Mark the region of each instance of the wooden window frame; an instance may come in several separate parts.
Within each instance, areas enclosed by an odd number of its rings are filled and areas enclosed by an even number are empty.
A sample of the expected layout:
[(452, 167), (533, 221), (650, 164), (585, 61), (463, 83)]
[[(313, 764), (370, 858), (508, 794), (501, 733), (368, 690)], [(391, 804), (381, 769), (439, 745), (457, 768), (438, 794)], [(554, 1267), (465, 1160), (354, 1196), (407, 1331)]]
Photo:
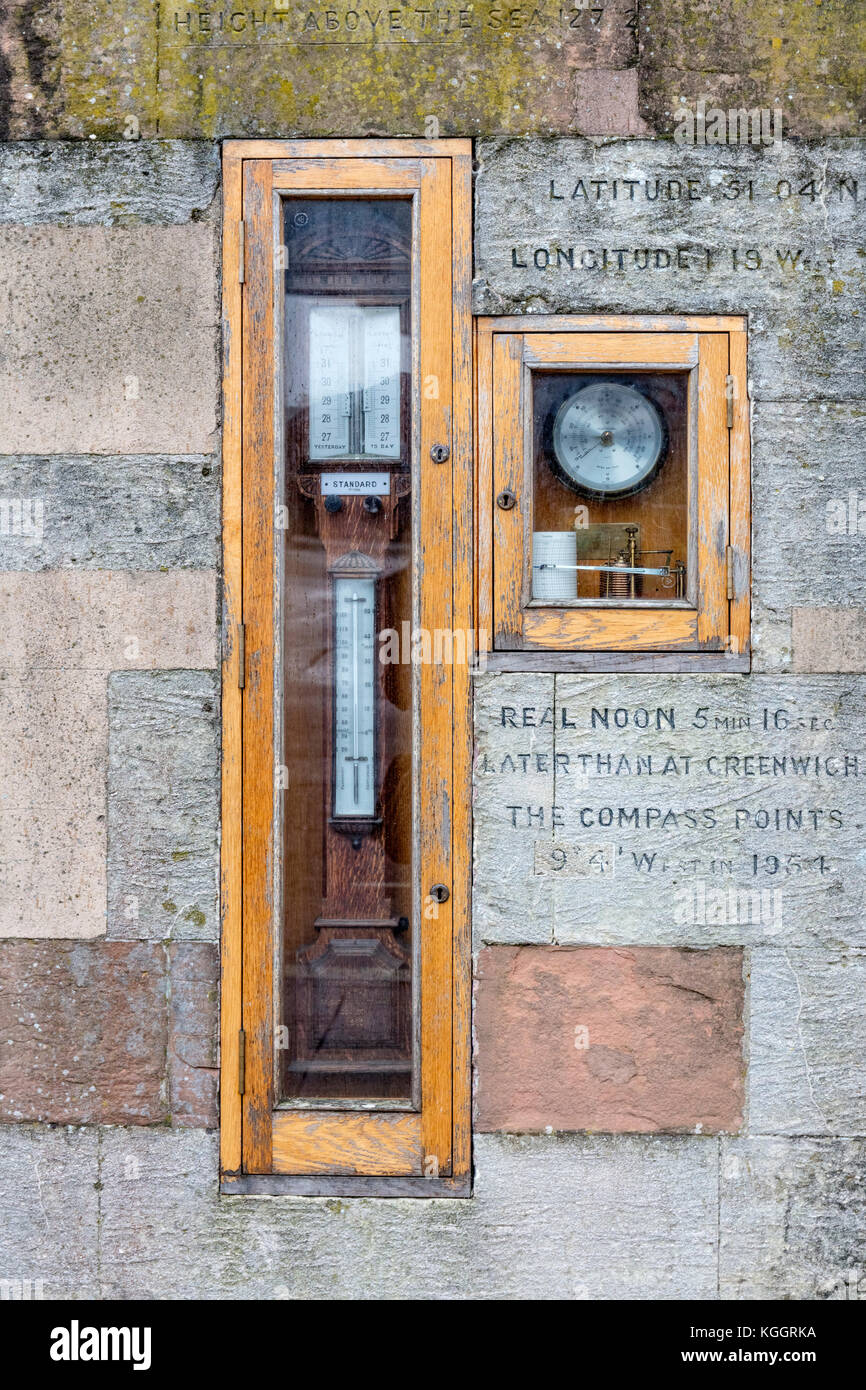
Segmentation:
[[(471, 142), (467, 140), (228, 141), (223, 148), (224, 208), (223, 247), (223, 482), (222, 843), (221, 1192), (239, 1194), (466, 1196), (470, 1191), (470, 1050), (471, 696), (468, 664), (419, 667), (422, 692), (438, 693), (440, 714), (423, 728), (425, 759), (417, 765), (424, 811), (419, 851), (420, 884), (445, 883), (451, 897), (421, 929), (421, 1109), (358, 1111), (279, 1109), (274, 1104), (274, 964), (277, 927), (268, 865), (275, 821), (273, 759), (274, 576), (273, 547), (276, 377), (280, 346), (275, 340), (274, 207), (281, 191), (416, 191), (420, 209), (420, 376), (440, 378), (439, 397), (421, 398), (417, 460), (422, 570), (440, 578), (420, 588), (421, 626), (475, 631), (472, 579)], [(431, 461), (431, 446), (446, 440), (452, 453), (446, 466)], [(438, 214), (450, 199), (450, 223)]]
[[(493, 634), (488, 668), (511, 670), (750, 670), (750, 462), (746, 319), (739, 317), (687, 316), (530, 316), (479, 317), (475, 325), (476, 409), (476, 577), (479, 629)], [(531, 520), (530, 375), (532, 368), (547, 366), (564, 370), (676, 368), (689, 372), (693, 436), (690, 477), (693, 588), (691, 602), (641, 608), (528, 606)], [(508, 512), (496, 507), (495, 496), (506, 487), (518, 496), (518, 505)], [(728, 416), (727, 378), (733, 388), (732, 413)]]

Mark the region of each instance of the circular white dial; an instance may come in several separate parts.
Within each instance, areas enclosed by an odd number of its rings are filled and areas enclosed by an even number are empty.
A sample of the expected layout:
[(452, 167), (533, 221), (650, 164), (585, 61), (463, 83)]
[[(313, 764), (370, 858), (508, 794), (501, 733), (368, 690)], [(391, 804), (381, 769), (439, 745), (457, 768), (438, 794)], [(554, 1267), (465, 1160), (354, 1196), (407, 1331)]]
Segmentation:
[(557, 412), (553, 429), (553, 450), (563, 480), (577, 489), (610, 496), (624, 495), (635, 491), (646, 483), (659, 464), (666, 441), (664, 424), (658, 410), (650, 400), (634, 387), (614, 381), (596, 381), (578, 390), (564, 401)]

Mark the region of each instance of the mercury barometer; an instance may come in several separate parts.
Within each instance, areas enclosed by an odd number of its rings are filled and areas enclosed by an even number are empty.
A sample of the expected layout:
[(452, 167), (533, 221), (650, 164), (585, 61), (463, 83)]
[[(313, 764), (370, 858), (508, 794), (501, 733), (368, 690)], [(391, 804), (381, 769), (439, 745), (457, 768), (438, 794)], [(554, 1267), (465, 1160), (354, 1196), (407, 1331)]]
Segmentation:
[(409, 1096), (411, 1075), (411, 670), (383, 662), (381, 634), (411, 620), (410, 522), (411, 200), (380, 198), (288, 198), (283, 205), (286, 258), (285, 313), (286, 504), (292, 533), (286, 551), (284, 740), (289, 783), (285, 814), (285, 850), (293, 905), (284, 930), (286, 998), (289, 1038), (282, 1086), (288, 1099), (366, 1103)]

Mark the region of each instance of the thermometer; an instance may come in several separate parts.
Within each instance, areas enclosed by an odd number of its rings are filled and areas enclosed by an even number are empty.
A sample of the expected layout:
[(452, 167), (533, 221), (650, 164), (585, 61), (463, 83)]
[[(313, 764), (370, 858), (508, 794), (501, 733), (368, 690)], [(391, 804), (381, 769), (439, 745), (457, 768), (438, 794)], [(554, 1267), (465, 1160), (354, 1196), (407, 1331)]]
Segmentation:
[(334, 576), (335, 649), (334, 660), (334, 751), (332, 816), (336, 819), (356, 818), (369, 821), (376, 818), (375, 751), (376, 688), (375, 643), (376, 581), (373, 577)]

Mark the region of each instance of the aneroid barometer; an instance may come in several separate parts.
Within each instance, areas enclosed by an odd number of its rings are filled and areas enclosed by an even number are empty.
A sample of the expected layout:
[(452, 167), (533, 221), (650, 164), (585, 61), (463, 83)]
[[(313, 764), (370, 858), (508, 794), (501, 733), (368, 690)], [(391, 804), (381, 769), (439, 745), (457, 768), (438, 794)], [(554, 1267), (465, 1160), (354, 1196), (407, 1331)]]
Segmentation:
[(382, 634), (412, 620), (410, 457), (411, 259), (412, 203), (395, 198), (310, 197), (285, 199), (285, 498), (290, 530), (284, 555), (284, 757), (289, 779), (284, 813), (285, 863), (292, 890), (284, 931), (286, 1010), (289, 1038), (282, 1081), (285, 1098), (364, 1101), (410, 1096), (412, 667), (383, 660)]
[(663, 416), (651, 399), (633, 386), (609, 380), (581, 387), (562, 402), (554, 420), (552, 446), (554, 464), (562, 481), (580, 491), (605, 497), (622, 496), (639, 490), (651, 479), (660, 465), (667, 442)]
[(539, 603), (634, 600), (666, 602), (684, 597), (687, 573), (687, 490), (688, 486), (687, 389), (685, 373), (648, 371), (644, 373), (534, 372), (532, 380), (535, 447), (533, 518), (532, 600)]

